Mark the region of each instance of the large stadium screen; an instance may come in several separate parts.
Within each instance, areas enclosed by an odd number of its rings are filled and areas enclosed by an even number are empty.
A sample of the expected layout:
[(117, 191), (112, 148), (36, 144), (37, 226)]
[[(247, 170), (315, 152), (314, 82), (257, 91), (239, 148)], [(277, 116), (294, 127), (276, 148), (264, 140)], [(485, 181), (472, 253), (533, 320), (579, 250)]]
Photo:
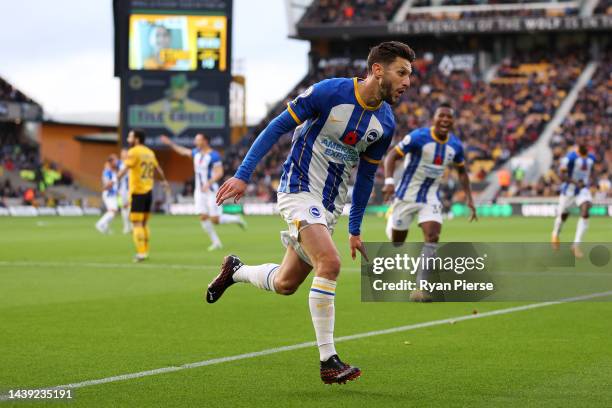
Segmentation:
[(217, 15), (190, 15), (186, 16), (174, 15), (132, 14), (130, 18), (129, 29), (129, 70), (209, 71), (216, 72), (225, 72), (227, 68), (227, 17)]

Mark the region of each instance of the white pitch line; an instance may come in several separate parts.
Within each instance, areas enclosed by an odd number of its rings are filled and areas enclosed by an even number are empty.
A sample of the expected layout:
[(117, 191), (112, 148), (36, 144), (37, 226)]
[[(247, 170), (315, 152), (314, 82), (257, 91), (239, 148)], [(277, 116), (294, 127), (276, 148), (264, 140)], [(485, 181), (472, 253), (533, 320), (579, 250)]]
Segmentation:
[[(316, 346), (316, 342), (312, 341), (292, 345), (236, 355), (206, 360), (177, 366), (173, 366), (138, 372), (55, 386), (44, 388), (50, 390), (73, 389), (151, 376), (211, 365), (246, 359)], [(544, 302), (490, 311), (477, 314), (473, 314), (425, 322), (391, 328), (360, 333), (336, 338), (335, 342), (341, 342), (394, 333), (409, 331), (417, 329), (464, 321), (534, 309), (566, 303), (593, 299), (601, 297), (612, 296), (612, 291), (608, 291)], [(0, 396), (0, 402), (10, 399), (8, 393)]]

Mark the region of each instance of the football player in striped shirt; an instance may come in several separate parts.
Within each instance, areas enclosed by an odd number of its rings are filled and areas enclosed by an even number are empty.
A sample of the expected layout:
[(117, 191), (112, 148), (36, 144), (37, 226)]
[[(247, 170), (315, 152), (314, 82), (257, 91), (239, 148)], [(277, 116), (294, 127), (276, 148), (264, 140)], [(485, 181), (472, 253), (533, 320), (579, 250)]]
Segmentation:
[(208, 235), (212, 242), (207, 250), (212, 251), (222, 248), (222, 243), (213, 225), (234, 223), (245, 229), (247, 224), (242, 217), (238, 215), (223, 214), (222, 208), (216, 204), (216, 193), (219, 187), (217, 182), (223, 177), (223, 168), (220, 154), (210, 147), (207, 136), (199, 132), (194, 138), (194, 148), (190, 149), (177, 144), (165, 135), (161, 136), (161, 141), (180, 155), (192, 158), (195, 176), (194, 201), (196, 210), (199, 215), (202, 228)]
[[(454, 109), (447, 103), (443, 103), (436, 109), (433, 119), (433, 126), (416, 129), (409, 134), (391, 150), (385, 159), (385, 185), (382, 190), (386, 201), (395, 196), (386, 230), (388, 238), (395, 243), (403, 243), (406, 239), (410, 225), (416, 216), (424, 235), (423, 257), (434, 257), (442, 226), (442, 206), (438, 196), (439, 185), (447, 166), (453, 166), (457, 168), (459, 179), (467, 198), (467, 204), (471, 212), (470, 221), (477, 219), (471, 191), (469, 177), (465, 168), (464, 150), (460, 141), (451, 131), (454, 124)], [(416, 290), (410, 293), (413, 301), (430, 301), (431, 297), (426, 291)], [(404, 169), (399, 180), (394, 179), (396, 160), (404, 160)], [(417, 281), (427, 280), (431, 271), (421, 267), (417, 273)]]
[(554, 248), (558, 248), (560, 241), (559, 236), (563, 226), (569, 215), (569, 209), (575, 204), (580, 210), (580, 217), (577, 224), (574, 240), (572, 247), (572, 251), (577, 258), (582, 258), (584, 255), (579, 246), (582, 240), (584, 234), (588, 228), (589, 211), (593, 201), (589, 186), (592, 172), (596, 159), (594, 155), (588, 152), (588, 148), (586, 142), (580, 142), (575, 150), (568, 153), (561, 161), (559, 171), (562, 182), (557, 213), (552, 234), (552, 242)]
[(104, 234), (109, 233), (109, 227), (111, 223), (118, 211), (118, 180), (117, 175), (118, 167), (118, 159), (115, 154), (111, 154), (106, 161), (102, 175), (102, 183), (103, 187), (102, 198), (106, 211), (103, 216), (99, 219), (95, 225), (96, 228), (99, 232)]
[(393, 137), (395, 122), (391, 105), (396, 103), (410, 84), (411, 64), (415, 59), (415, 53), (408, 45), (394, 41), (379, 44), (371, 49), (367, 61), (367, 77), (363, 80), (356, 78), (333, 78), (316, 83), (287, 105), (287, 109), (271, 122), (255, 141), (235, 175), (223, 184), (217, 194), (217, 204), (229, 199), (240, 199), (257, 164), (282, 135), (295, 129), (291, 151), (284, 165), (278, 191), (278, 208), (289, 229), (281, 232), (281, 240), (286, 249), (284, 259), (280, 264), (246, 265), (236, 256), (227, 256), (222, 265), (220, 274), (209, 284), (205, 299), (210, 303), (216, 302), (227, 288), (236, 282), (246, 282), (262, 289), (284, 295), (293, 294), (314, 268), (314, 274), (309, 293), (309, 306), (319, 350), (320, 376), (324, 383), (343, 383), (361, 376), (360, 369), (341, 361), (336, 351), (333, 337), (335, 313), (334, 301), (337, 281), (341, 269), (340, 257), (331, 235), (347, 200), (348, 183), (352, 170), (357, 167), (357, 175), (353, 191), (349, 221), (348, 242), (354, 260), (358, 251), (367, 259), (361, 236), (361, 225), (365, 209), (372, 190), (375, 172)]

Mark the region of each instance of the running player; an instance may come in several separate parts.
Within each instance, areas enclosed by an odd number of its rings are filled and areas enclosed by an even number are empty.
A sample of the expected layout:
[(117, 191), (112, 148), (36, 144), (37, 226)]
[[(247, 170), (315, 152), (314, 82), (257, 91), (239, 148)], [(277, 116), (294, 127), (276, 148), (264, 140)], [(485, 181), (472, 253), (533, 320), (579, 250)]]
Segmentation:
[(203, 229), (209, 236), (212, 242), (208, 249), (210, 251), (217, 250), (222, 248), (222, 244), (214, 228), (213, 224), (221, 224), (232, 223), (237, 224), (244, 229), (246, 224), (242, 217), (235, 215), (223, 214), (221, 207), (216, 204), (215, 199), (215, 195), (218, 190), (218, 186), (217, 182), (223, 177), (223, 167), (219, 153), (211, 148), (207, 137), (203, 133), (198, 133), (194, 138), (195, 149), (189, 149), (174, 143), (171, 139), (164, 135), (161, 138), (162, 143), (166, 144), (179, 154), (193, 159), (195, 177), (194, 200), (196, 210), (200, 217), (200, 222)]
[(335, 314), (334, 301), (337, 281), (340, 271), (340, 257), (331, 236), (338, 218), (347, 200), (348, 181), (352, 170), (358, 166), (349, 219), (349, 246), (354, 260), (358, 251), (367, 259), (361, 236), (362, 219), (373, 185), (375, 172), (393, 137), (395, 125), (391, 104), (395, 104), (410, 84), (411, 64), (415, 59), (414, 51), (404, 43), (394, 41), (382, 43), (371, 49), (367, 59), (368, 74), (365, 80), (342, 78), (329, 79), (315, 84), (287, 105), (287, 109), (271, 122), (254, 143), (234, 177), (225, 182), (217, 194), (217, 204), (233, 197), (236, 202), (244, 195), (249, 180), (257, 164), (278, 140), (281, 136), (294, 129), (292, 149), (284, 165), (278, 192), (278, 206), (281, 214), (288, 225), (288, 230), (281, 233), (281, 241), (287, 249), (282, 264), (245, 265), (238, 257), (232, 255), (225, 257), (220, 273), (209, 285), (205, 299), (210, 303), (216, 302), (228, 287), (236, 282), (246, 282), (262, 289), (285, 295), (293, 294), (314, 267), (315, 275), (309, 293), (309, 306), (319, 350), (321, 380), (325, 383), (343, 383), (361, 376), (360, 369), (342, 362), (336, 352), (333, 336)]
[(152, 203), (152, 192), (154, 184), (154, 175), (156, 170), (162, 179), (162, 183), (165, 189), (169, 192), (169, 186), (163, 171), (159, 165), (153, 151), (144, 145), (146, 137), (143, 130), (137, 129), (129, 131), (127, 140), (130, 147), (125, 164), (125, 168), (118, 173), (119, 180), (129, 172), (130, 216), (133, 226), (133, 238), (137, 252), (134, 258), (134, 262), (141, 262), (148, 258), (150, 230), (147, 224)]
[[(423, 255), (426, 258), (435, 256), (442, 225), (442, 206), (438, 196), (439, 184), (447, 165), (453, 165), (457, 168), (460, 182), (467, 197), (467, 204), (471, 211), (470, 221), (477, 219), (471, 191), (469, 177), (466, 171), (463, 147), (460, 141), (451, 131), (454, 124), (454, 111), (448, 103), (442, 103), (435, 111), (432, 127), (419, 128), (406, 135), (402, 141), (391, 150), (385, 159), (385, 184), (383, 188), (384, 199), (388, 200), (395, 194), (395, 199), (392, 206), (392, 213), (387, 222), (387, 236), (393, 243), (404, 243), (411, 223), (416, 214), (424, 236)], [(404, 158), (404, 170), (398, 184), (394, 178), (395, 161)], [(431, 297), (424, 291), (417, 290), (410, 293), (413, 301), (430, 301)], [(417, 281), (426, 280), (431, 271), (421, 268), (417, 273)]]
[(589, 153), (586, 142), (579, 142), (577, 151), (572, 151), (565, 156), (561, 161), (559, 170), (562, 183), (557, 214), (554, 223), (552, 238), (553, 247), (558, 248), (560, 241), (559, 236), (563, 226), (569, 215), (569, 210), (574, 204), (580, 208), (580, 217), (577, 224), (574, 241), (572, 247), (572, 251), (577, 258), (582, 258), (583, 254), (579, 247), (579, 245), (588, 227), (589, 210), (592, 204), (592, 196), (589, 187), (593, 167), (596, 159), (594, 155)]
[(111, 154), (106, 161), (102, 175), (102, 181), (103, 187), (102, 198), (106, 211), (103, 216), (99, 219), (95, 225), (96, 228), (99, 232), (104, 234), (109, 233), (109, 226), (118, 211), (118, 187), (117, 170), (118, 160), (116, 154)]
[[(123, 233), (126, 234), (130, 233), (132, 231), (132, 227), (129, 218), (130, 207), (129, 190), (129, 177), (127, 174), (118, 181), (118, 203), (122, 218), (123, 224)], [(125, 166), (125, 162), (128, 156), (128, 149), (122, 149), (120, 158), (118, 166), (118, 170), (121, 171)]]

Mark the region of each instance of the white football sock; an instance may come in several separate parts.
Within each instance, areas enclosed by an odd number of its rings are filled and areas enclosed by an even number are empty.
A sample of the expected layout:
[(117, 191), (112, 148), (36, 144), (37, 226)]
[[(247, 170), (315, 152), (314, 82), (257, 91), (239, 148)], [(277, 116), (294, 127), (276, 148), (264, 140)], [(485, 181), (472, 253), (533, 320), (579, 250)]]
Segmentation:
[(334, 301), (335, 297), (336, 281), (329, 280), (321, 277), (314, 277), (309, 294), (309, 305), (314, 328), (316, 334), (317, 344), (319, 349), (321, 361), (326, 361), (332, 356), (336, 354), (333, 336), (334, 328), (335, 312)]
[(222, 214), (219, 217), (219, 223), (222, 224), (240, 223), (241, 221), (240, 216), (236, 215)]
[(211, 240), (213, 245), (221, 245), (221, 242), (217, 234), (211, 221), (209, 220), (204, 220), (206, 221), (201, 221), (201, 225), (204, 230), (206, 231), (209, 236)]
[(245, 265), (241, 266), (234, 274), (232, 279), (236, 282), (241, 282), (250, 283), (256, 287), (269, 291), (276, 292), (274, 285), (274, 279), (278, 271), (280, 266), (277, 264), (268, 263), (268, 264), (257, 265), (253, 266)]
[(560, 215), (555, 218), (553, 232), (553, 236), (557, 237), (560, 235), (564, 222), (561, 216), (562, 215)]
[(417, 271), (417, 285), (420, 285), (420, 281), (424, 280), (429, 282), (431, 277), (432, 271), (428, 264), (429, 263), (428, 259), (435, 257), (437, 247), (437, 243), (429, 243), (427, 242), (423, 244), (421, 253), (422, 259), (422, 263)]
[(580, 217), (578, 221), (574, 240), (574, 244), (577, 244), (581, 242), (584, 234), (588, 228), (588, 218), (586, 218)]
[(392, 230), (392, 217), (389, 217), (387, 221), (385, 231), (386, 235), (389, 240), (389, 241), (393, 241)]
[(114, 217), (115, 213), (111, 211), (107, 211), (100, 219), (97, 223), (97, 224), (101, 229), (106, 230), (108, 229), (110, 223)]

